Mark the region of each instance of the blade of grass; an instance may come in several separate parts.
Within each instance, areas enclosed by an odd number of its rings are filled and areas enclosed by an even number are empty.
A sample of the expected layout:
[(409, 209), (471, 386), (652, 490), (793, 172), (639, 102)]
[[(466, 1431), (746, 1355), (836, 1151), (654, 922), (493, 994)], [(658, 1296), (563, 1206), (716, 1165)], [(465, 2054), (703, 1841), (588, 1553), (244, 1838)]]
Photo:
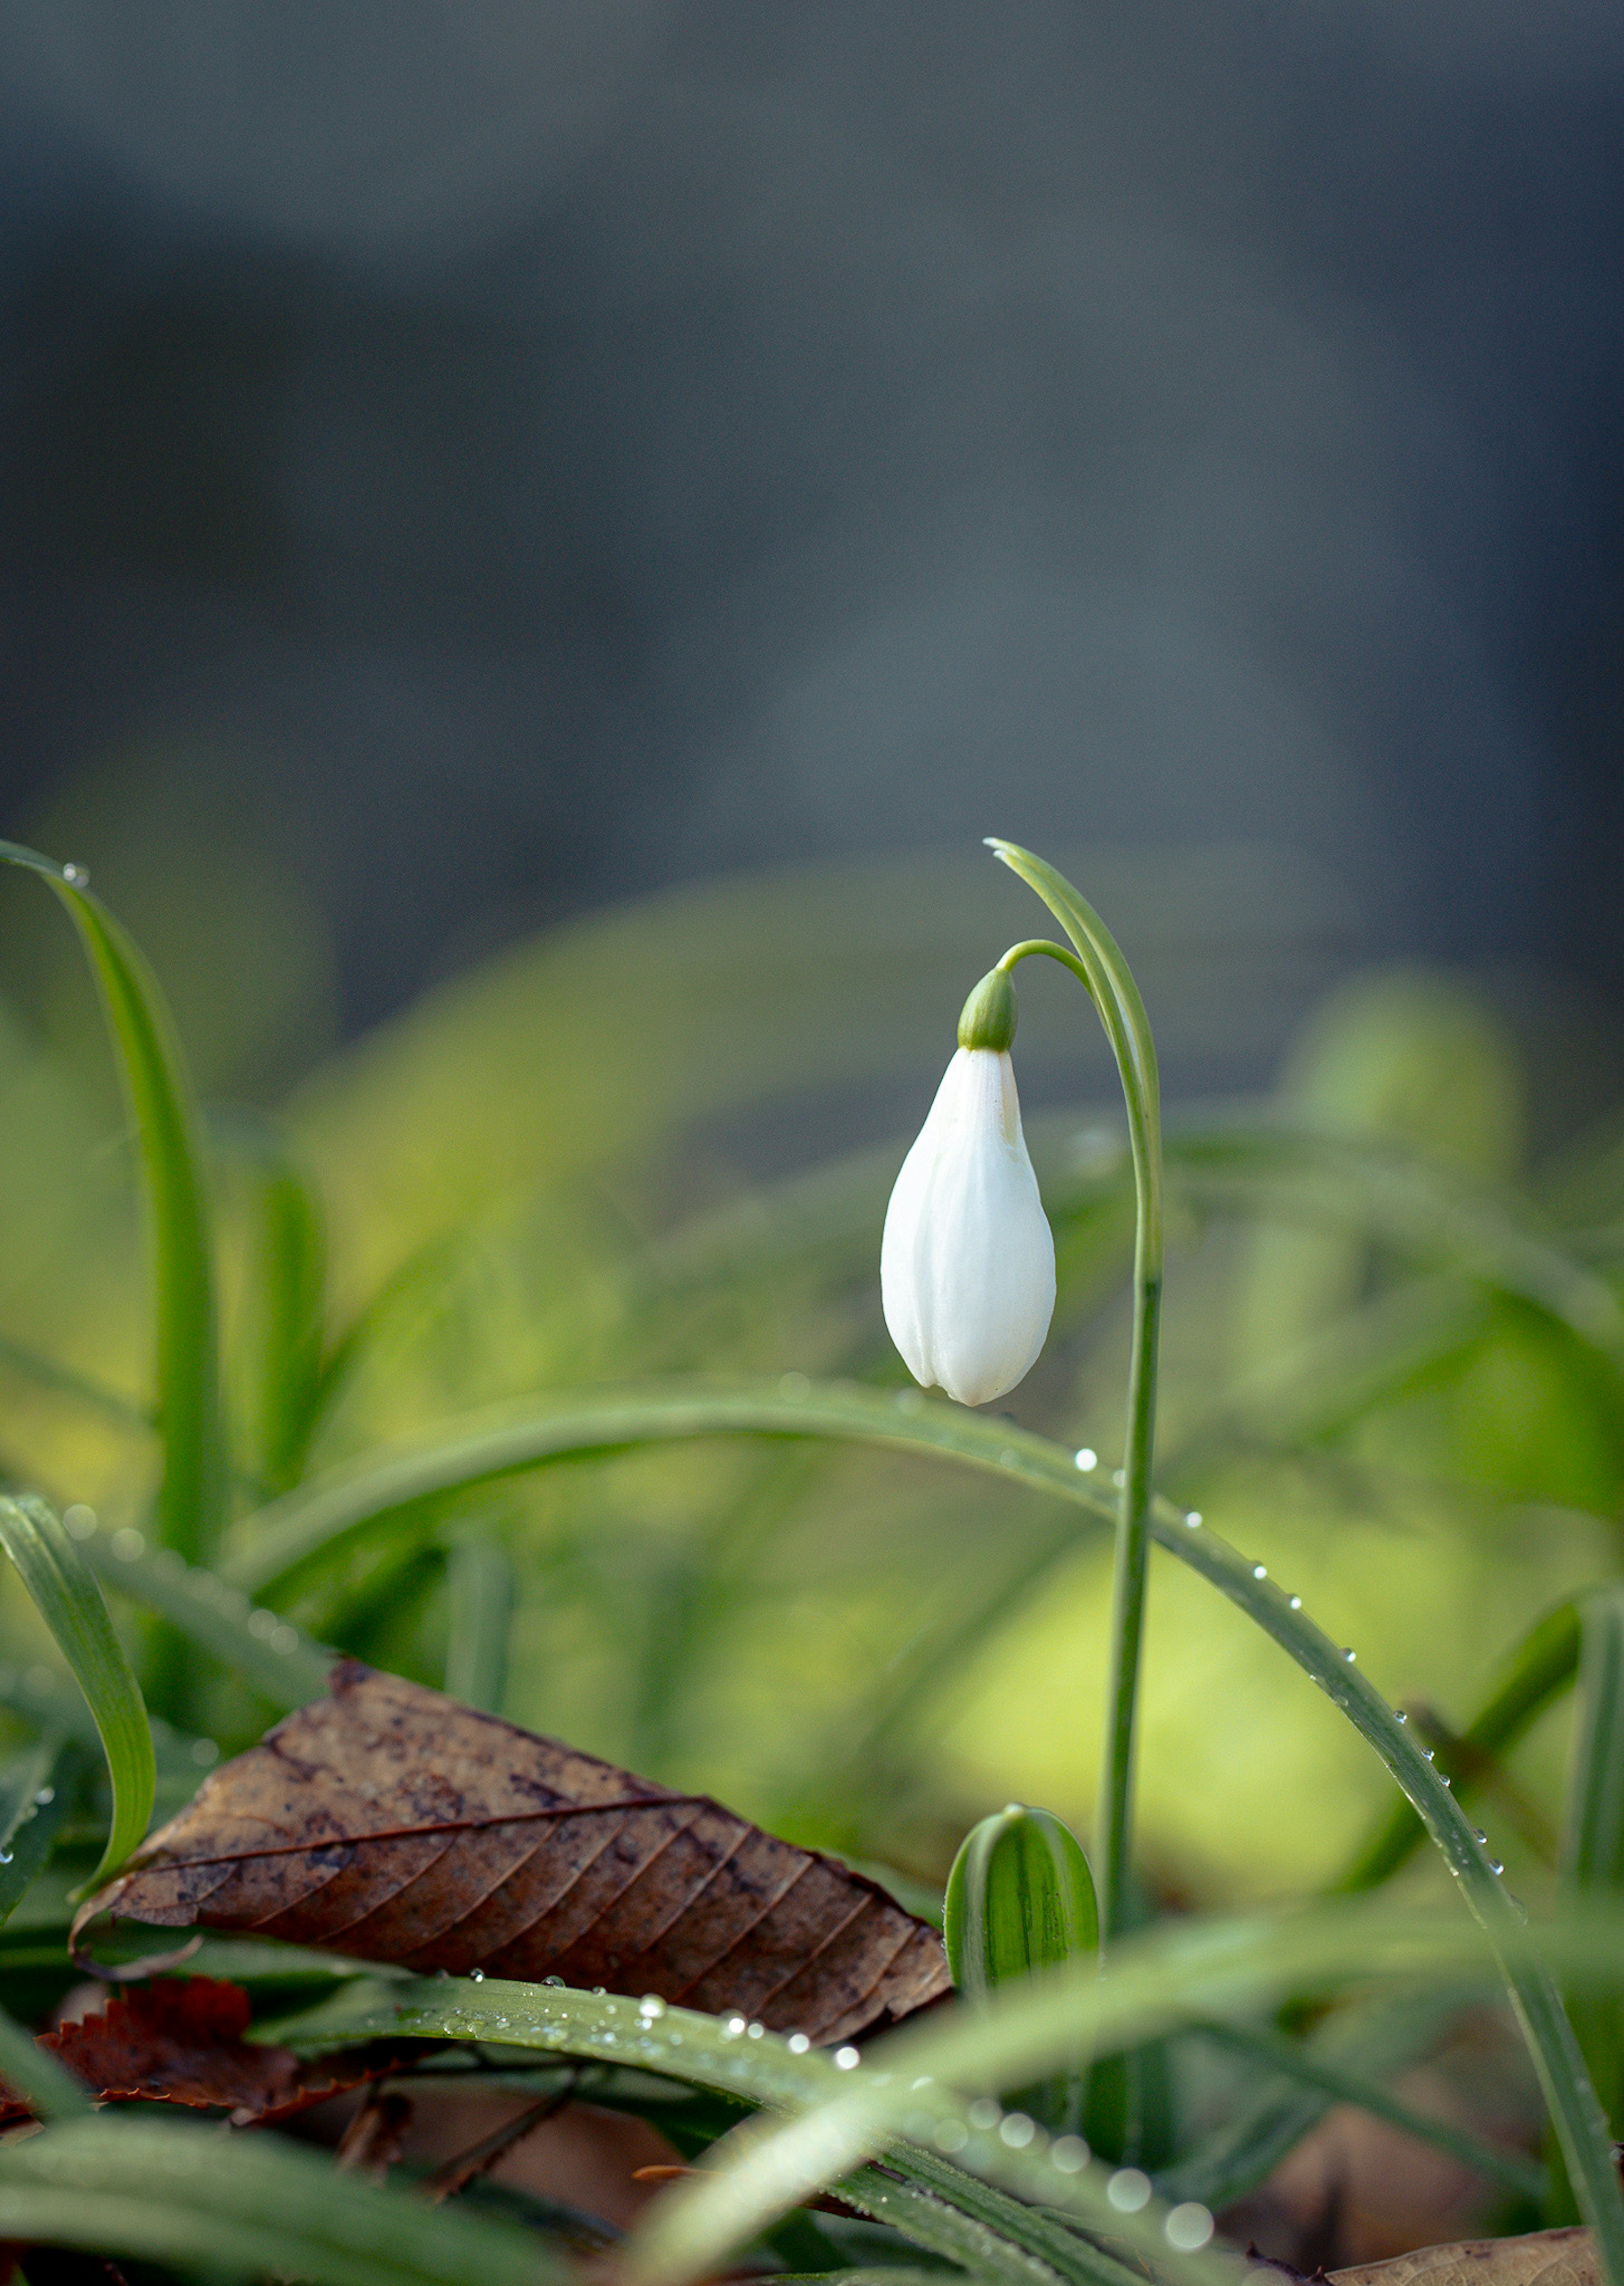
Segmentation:
[(53, 2054), (40, 2046), (31, 2033), (4, 2011), (0, 2011), (0, 2078), (22, 2097), (43, 2120), (73, 2120), (90, 2117), (92, 2108), (89, 2093)]
[(157, 1415), (164, 1453), (156, 1505), (156, 1525), (160, 1540), (193, 1561), (211, 1554), (225, 1521), (227, 1478), (219, 1392), (217, 1307), (209, 1208), (197, 1141), (197, 1122), (189, 1077), (166, 1002), (142, 955), (118, 921), (85, 887), (83, 875), (12, 842), (0, 841), (0, 859), (43, 876), (69, 912), (95, 975), (140, 1146), (153, 1255), (155, 1328)]
[(448, 1696), (481, 1711), (500, 1713), (505, 1699), (509, 1637), (515, 1596), (515, 1571), (507, 1552), (495, 1540), (484, 1536), (460, 1539), (452, 1545), (446, 1562), (448, 1638), (444, 1687)]
[(1514, 2149), (1492, 2142), (1449, 2122), (1420, 2112), (1376, 2082), (1284, 2035), (1260, 2027), (1213, 2022), (1198, 2027), (1202, 2034), (1246, 2054), (1254, 2061), (1324, 2093), (1328, 2101), (1352, 2105), (1455, 2158), (1482, 2176), (1525, 2198), (1540, 2202), (1547, 2189), (1547, 2172), (1538, 2162)]
[(100, 1587), (73, 1540), (47, 1505), (34, 1495), (0, 1499), (0, 1541), (85, 1695), (106, 1754), (113, 1793), (113, 1820), (103, 1856), (88, 1886), (97, 1888), (141, 1841), (151, 1814), (156, 1786), (155, 1753), (139, 1686), (112, 1626)]
[(246, 1170), (253, 1192), (253, 1281), (256, 1306), (250, 1334), (252, 1347), (249, 1396), (254, 1464), (265, 1490), (273, 1495), (290, 1488), (304, 1472), (320, 1406), (326, 1298), (326, 1234), (319, 1202), (280, 1130), (268, 1119), (234, 1110), (227, 1120), (215, 1119), (212, 1131)]
[(87, 2248), (103, 2255), (309, 2280), (316, 2286), (539, 2286), (562, 2273), (540, 2240), (491, 2218), (442, 2207), (334, 2172), (327, 2159), (276, 2137), (233, 2136), (188, 2121), (109, 2115), (61, 2124), (0, 2148), (0, 2233), (10, 2241)]
[(171, 1549), (147, 1550), (143, 1535), (130, 1526), (106, 1533), (89, 1510), (80, 1510), (82, 1534), (75, 1547), (94, 1574), (172, 1622), (177, 1631), (247, 1680), (280, 1708), (291, 1708), (325, 1694), (334, 1656), (271, 1609), (252, 1607), (248, 1596), (204, 1567), (186, 1565)]
[[(794, 1375), (770, 1391), (693, 1389), (596, 1392), (474, 1426), (445, 1444), (357, 1470), (280, 1507), (233, 1568), (263, 1579), (288, 1575), (437, 1492), (516, 1472), (570, 1452), (605, 1451), (665, 1439), (724, 1433), (830, 1435), (948, 1458), (1058, 1496), (1115, 1523), (1114, 1506), (1087, 1490), (1074, 1455), (1049, 1440), (906, 1391), (898, 1400), (864, 1391), (820, 1391)], [(1594, 2227), (1611, 2286), (1624, 2286), (1624, 2205), (1605, 2129), (1574, 2037), (1549, 1976), (1515, 1951), (1520, 1912), (1506, 1897), (1494, 1866), (1439, 1772), (1358, 1667), (1352, 1652), (1332, 1643), (1284, 1592), (1209, 1528), (1161, 1502), (1152, 1510), (1151, 1535), (1261, 1626), (1340, 1709), (1378, 1754), (1416, 1809), (1503, 1963), (1505, 1980), (1582, 2208)]]
[[(1462, 1798), (1474, 1792), (1483, 1764), (1502, 1755), (1573, 1682), (1578, 1667), (1581, 1634), (1578, 1600), (1569, 1597), (1543, 1615), (1510, 1654), (1501, 1682), (1460, 1736), (1468, 1753), (1454, 1759), (1446, 1749), (1441, 1766)], [(1333, 1888), (1350, 1894), (1378, 1887), (1398, 1871), (1426, 1836), (1422, 1822), (1408, 1801), (1396, 1801)]]
[(10, 1768), (0, 1788), (0, 1925), (8, 1919), (50, 1857), (58, 1833), (75, 1792), (83, 1756), (77, 1742), (50, 1733), (23, 1753)]
[[(1564, 1888), (1574, 1896), (1616, 1896), (1624, 1888), (1624, 1588), (1612, 1583), (1591, 1591), (1582, 1601), (1578, 1712), (1560, 1871)], [(1597, 2091), (1615, 2132), (1624, 2110), (1624, 2015), (1617, 1995), (1581, 1992), (1568, 2005)]]

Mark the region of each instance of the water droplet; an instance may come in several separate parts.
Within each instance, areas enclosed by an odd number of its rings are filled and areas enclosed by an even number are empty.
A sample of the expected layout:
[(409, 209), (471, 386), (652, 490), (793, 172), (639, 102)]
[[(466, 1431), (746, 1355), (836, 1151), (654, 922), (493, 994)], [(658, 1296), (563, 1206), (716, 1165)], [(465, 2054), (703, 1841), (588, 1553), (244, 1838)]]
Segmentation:
[(837, 2069), (849, 2070), (856, 2068), (861, 2061), (860, 2053), (855, 2046), (843, 2046), (835, 2052), (832, 2061)]
[(55, 1788), (48, 1785), (38, 1790), (34, 1797), (34, 1801), (36, 1806), (47, 1806), (55, 1800)]
[(9, 1849), (0, 1849), (0, 1865), (11, 1864), (13, 1860), (13, 1852)]
[(1289, 1608), (1294, 1612), (1300, 1611), (1302, 1607), (1302, 1597), (1298, 1595), (1294, 1595), (1289, 1598)]
[(1033, 2140), (1037, 2132), (1034, 2122), (1028, 2116), (1019, 2112), (1012, 2112), (1005, 2117), (998, 2127), (999, 2140), (1009, 2148), (1019, 2149), (1028, 2147)]
[(664, 2015), (666, 2005), (663, 1998), (655, 1994), (644, 1994), (639, 2003), (639, 2014), (650, 2021), (656, 2020)]
[(1179, 2251), (1194, 2252), (1206, 2245), (1213, 2235), (1214, 2223), (1212, 2216), (1205, 2206), (1196, 2202), (1184, 2202), (1173, 2207), (1165, 2218), (1163, 2227), (1168, 2243)]
[(683, 2045), (683, 2035), (678, 2031), (672, 2031), (666, 2035), (666, 2045), (673, 2048)]
[(483, 1983), (485, 1979), (485, 1974), (481, 1968), (476, 1967), (469, 1971), (469, 1980), (477, 1983)]
[(1491, 1857), (1488, 1861), (1490, 1872), (1496, 1876), (1502, 1876), (1504, 1869), (1502, 1861)]
[(1060, 2137), (1052, 2146), (1049, 2155), (1051, 2162), (1057, 2171), (1066, 2174), (1080, 2173), (1086, 2166), (1091, 2156), (1089, 2148), (1084, 2140), (1074, 2135)]
[(86, 1541), (95, 1536), (99, 1528), (98, 1519), (93, 1510), (82, 1503), (74, 1503), (64, 1510), (62, 1521), (70, 1537), (77, 1541)]
[(934, 2128), (932, 2139), (939, 2149), (945, 2153), (954, 2153), (963, 2148), (969, 2139), (968, 2131), (960, 2120), (949, 2118), (938, 2122)]
[(1203, 1520), (1201, 1511), (1189, 1511), (1185, 1517), (1186, 1526), (1193, 1529), (1200, 1527)]
[(1344, 1647), (1341, 1654), (1344, 1663), (1354, 1663), (1356, 1659), (1356, 1651), (1351, 1648)]
[(751, 2022), (746, 2028), (747, 2037), (754, 2041), (764, 2037), (764, 2027), (760, 2022)]
[(90, 879), (88, 871), (77, 863), (69, 862), (62, 866), (62, 878), (68, 885), (79, 887), (88, 887)]
[(789, 1371), (780, 1376), (778, 1387), (780, 1395), (786, 1399), (798, 1400), (805, 1398), (810, 1391), (810, 1383), (807, 1376), (796, 1371)]
[(799, 2055), (808, 2053), (811, 2045), (808, 2036), (797, 2030), (790, 2035), (786, 2044), (791, 2053)]
[(981, 2096), (969, 2104), (967, 2116), (972, 2125), (979, 2131), (985, 2132), (995, 2128), (1002, 2117), (1002, 2108), (995, 2100)]
[(1084, 1446), (1077, 1450), (1075, 1456), (1075, 1466), (1080, 1470), (1085, 1472), (1092, 1471), (1098, 1466), (1098, 1455), (1092, 1448)]
[(1422, 1749), (1423, 1759), (1430, 1763), (1433, 1762), (1435, 1756), (1435, 1751), (1429, 1746)]
[(547, 1976), (542, 1980), (545, 1985), (555, 1988), (563, 1989), (564, 1985), (564, 1979), (556, 1975)]
[(1013, 1448), (1004, 1448), (999, 1453), (998, 1459), (1000, 1466), (1007, 1469), (1018, 1466), (1019, 1456)]
[(1140, 2211), (1153, 2195), (1149, 2177), (1139, 2168), (1128, 2167), (1117, 2170), (1110, 2178), (1107, 2185), (1107, 2196), (1111, 2206), (1120, 2212), (1131, 2213)]
[(1485, 1831), (1473, 1829), (1473, 1837), (1476, 1842), (1480, 1845), (1486, 1845), (1487, 1838)]
[(146, 1549), (146, 1541), (141, 1533), (130, 1526), (123, 1526), (112, 1535), (110, 1545), (114, 1556), (122, 1562), (133, 1562), (140, 1558)]
[(905, 1388), (896, 1391), (894, 1401), (898, 1410), (907, 1414), (918, 1413), (922, 1407), (924, 1401), (921, 1392), (918, 1389)]
[(1406, 1724), (1408, 1720), (1407, 1713), (1402, 1708), (1395, 1711), (1394, 1720), (1400, 1724)]
[(607, 1997), (607, 1990), (602, 1984), (590, 1989), (593, 1997)]
[(1125, 1472), (1123, 1469), (1119, 1468), (1112, 1470), (1111, 1480), (1116, 1488), (1123, 1488), (1126, 1482)]
[(743, 2036), (745, 2030), (745, 2020), (741, 2016), (736, 2014), (729, 2017), (721, 2026), (721, 2037), (728, 2039), (733, 2039)]
[(1260, 1564), (1252, 1566), (1252, 1576), (1257, 1580), (1261, 1580), (1267, 1577), (1266, 1566)]

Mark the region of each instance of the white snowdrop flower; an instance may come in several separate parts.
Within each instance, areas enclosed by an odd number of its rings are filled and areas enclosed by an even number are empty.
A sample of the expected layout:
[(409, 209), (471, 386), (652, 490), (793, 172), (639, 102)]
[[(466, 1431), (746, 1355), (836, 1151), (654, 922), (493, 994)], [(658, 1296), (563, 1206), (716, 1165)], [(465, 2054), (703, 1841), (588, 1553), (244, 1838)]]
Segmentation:
[(1043, 1349), (1055, 1301), (1055, 1250), (1021, 1130), (1018, 1095), (1009, 1050), (1015, 1029), (1015, 996), (1007, 974), (995, 969), (971, 994), (959, 1023), (959, 1043), (921, 1131), (902, 1167), (887, 1210), (881, 1249), (882, 1304), (891, 1336), (916, 1380), (970, 1406), (988, 1403), (1020, 1383)]

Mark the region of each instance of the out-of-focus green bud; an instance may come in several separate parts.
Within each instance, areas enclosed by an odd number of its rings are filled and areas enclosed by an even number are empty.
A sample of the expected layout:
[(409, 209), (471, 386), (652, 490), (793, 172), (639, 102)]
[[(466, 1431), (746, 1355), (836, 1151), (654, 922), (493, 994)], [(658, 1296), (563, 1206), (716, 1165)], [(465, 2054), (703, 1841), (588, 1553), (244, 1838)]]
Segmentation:
[(960, 1048), (1007, 1053), (1014, 1039), (1017, 1020), (1016, 997), (1010, 974), (997, 967), (981, 979), (965, 1003), (958, 1022), (958, 1040)]
[[(950, 1971), (958, 1990), (972, 2001), (985, 1998), (994, 1987), (1020, 1976), (1099, 1953), (1099, 1924), (1095, 1889), (1086, 1856), (1071, 1831), (1053, 1814), (1013, 1804), (981, 1821), (964, 1840), (950, 1875), (945, 1898), (944, 1935)], [(1086, 2057), (1079, 2051), (1068, 2069), (1035, 2085), (1014, 2091), (994, 2091), (1056, 2133), (1076, 2133), (1082, 2124), (1086, 2093)]]
[(979, 1998), (1009, 1979), (1098, 1952), (1098, 1909), (1092, 1876), (1082, 1846), (1063, 1822), (1047, 1811), (1013, 1804), (981, 1821), (964, 1840), (950, 1875), (945, 1899), (944, 1932), (949, 1967), (956, 1988), (968, 1998)]

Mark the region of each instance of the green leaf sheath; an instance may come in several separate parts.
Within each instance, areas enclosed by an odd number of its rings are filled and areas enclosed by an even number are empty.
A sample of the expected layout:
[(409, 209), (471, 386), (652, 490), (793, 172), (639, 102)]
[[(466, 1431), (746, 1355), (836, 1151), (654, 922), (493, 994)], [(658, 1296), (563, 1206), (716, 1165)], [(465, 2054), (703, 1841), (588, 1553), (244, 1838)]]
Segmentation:
[(0, 2078), (27, 2101), (43, 2121), (70, 2120), (89, 2117), (92, 2108), (91, 2099), (83, 2086), (51, 2052), (41, 2047), (32, 2034), (4, 2011), (0, 2009)]
[[(496, 1479), (571, 1454), (722, 1433), (808, 1435), (847, 1439), (958, 1462), (1080, 1506), (1096, 1524), (1114, 1521), (1111, 1504), (1091, 1490), (1072, 1454), (1048, 1439), (911, 1391), (830, 1391), (793, 1375), (766, 1387), (662, 1386), (603, 1391), (463, 1423), (446, 1441), (333, 1476), (252, 1519), (223, 1573), (253, 1593), (283, 1586), (371, 1531), (421, 1531), (425, 1507), (450, 1490)], [(1345, 1653), (1218, 1535), (1159, 1501), (1151, 1512), (1151, 1535), (1261, 1625), (1361, 1732), (1411, 1801), (1492, 1941), (1510, 1943), (1521, 1923), (1462, 1809), (1415, 1739)], [(1605, 2132), (1573, 2035), (1549, 1980), (1533, 1963), (1507, 1955), (1505, 1975), (1582, 2209), (1595, 2224), (1612, 2286), (1624, 2286), (1624, 2208)]]
[(47, 1504), (32, 1495), (0, 1499), (0, 1541), (78, 1683), (92, 1714), (106, 1758), (113, 1793), (113, 1821), (101, 1862), (87, 1886), (99, 1887), (141, 1841), (151, 1815), (155, 1790), (155, 1762), (152, 1735), (138, 1683), (113, 1628), (99, 1584), (77, 1547)]
[(0, 2150), (0, 2233), (6, 2240), (68, 2246), (194, 2269), (296, 2277), (319, 2286), (542, 2286), (562, 2274), (540, 2241), (502, 2222), (374, 2186), (334, 2171), (327, 2158), (271, 2136), (222, 2137), (219, 2130), (184, 2120), (105, 2117), (62, 2123)]
[(97, 981), (139, 1144), (152, 1247), (155, 1310), (155, 1386), (163, 1459), (155, 1512), (159, 1538), (193, 1562), (209, 1557), (217, 1545), (226, 1515), (227, 1479), (219, 1384), (217, 1311), (209, 1214), (190, 1081), (167, 1005), (139, 950), (109, 910), (53, 862), (16, 844), (0, 841), (0, 859), (42, 875), (62, 901), (75, 926)]
[(1100, 1859), (1101, 1924), (1108, 1941), (1123, 1924), (1131, 1856), (1137, 1699), (1142, 1651), (1149, 1538), (1164, 1219), (1159, 1077), (1154, 1038), (1137, 984), (1117, 943), (1092, 906), (1046, 862), (1011, 843), (995, 840), (988, 845), (1045, 903), (1068, 936), (1115, 1056), (1123, 1092), (1135, 1179), (1136, 1212), (1133, 1302), (1120, 1511), (1117, 1524)]

